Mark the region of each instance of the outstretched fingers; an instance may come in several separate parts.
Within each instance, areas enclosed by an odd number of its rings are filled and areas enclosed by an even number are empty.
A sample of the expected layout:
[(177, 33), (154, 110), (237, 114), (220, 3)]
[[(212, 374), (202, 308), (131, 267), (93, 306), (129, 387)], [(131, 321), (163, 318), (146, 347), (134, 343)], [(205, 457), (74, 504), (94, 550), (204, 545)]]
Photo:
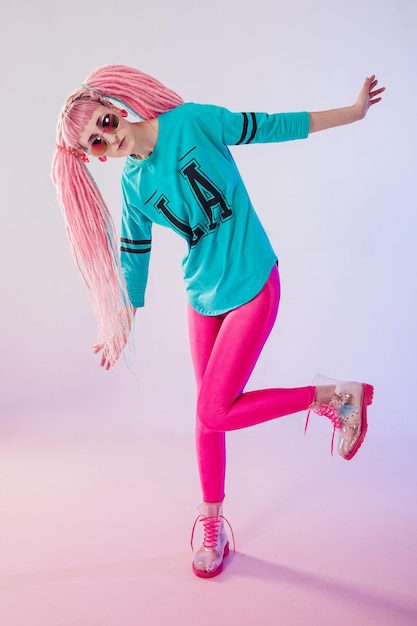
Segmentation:
[(366, 79), (369, 84), (368, 88), (369, 90), (369, 104), (370, 106), (379, 102), (382, 100), (382, 97), (378, 97), (385, 91), (385, 86), (378, 89), (375, 89), (379, 81), (375, 78), (375, 74), (371, 76)]
[(379, 89), (378, 90), (372, 91), (369, 94), (370, 99), (369, 104), (372, 105), (377, 103), (381, 101), (383, 97), (378, 97), (380, 93), (381, 94), (385, 91), (385, 87)]

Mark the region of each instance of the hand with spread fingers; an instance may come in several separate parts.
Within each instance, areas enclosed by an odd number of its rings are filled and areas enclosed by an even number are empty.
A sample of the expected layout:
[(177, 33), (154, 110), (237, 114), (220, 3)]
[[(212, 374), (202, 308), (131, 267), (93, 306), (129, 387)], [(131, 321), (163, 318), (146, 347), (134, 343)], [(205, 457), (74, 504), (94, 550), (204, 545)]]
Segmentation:
[(369, 107), (380, 102), (382, 99), (381, 94), (385, 91), (385, 87), (376, 89), (378, 82), (374, 74), (365, 79), (364, 83), (354, 104), (349, 106), (321, 111), (310, 112), (310, 133), (316, 132), (339, 126), (353, 123), (363, 119), (366, 115)]
[(363, 119), (372, 105), (379, 103), (382, 99), (381, 95), (385, 90), (385, 86), (377, 89), (378, 81), (374, 75), (366, 78), (355, 104), (358, 111), (358, 119)]

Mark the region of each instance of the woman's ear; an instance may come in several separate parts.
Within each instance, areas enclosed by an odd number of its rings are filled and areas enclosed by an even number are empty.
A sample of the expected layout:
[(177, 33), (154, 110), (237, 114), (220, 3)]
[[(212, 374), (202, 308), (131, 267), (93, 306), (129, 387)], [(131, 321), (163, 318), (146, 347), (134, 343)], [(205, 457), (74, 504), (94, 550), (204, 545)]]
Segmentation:
[(104, 105), (109, 108), (110, 108), (116, 112), (114, 113), (116, 113), (122, 117), (125, 118), (128, 116), (128, 112), (127, 110), (118, 108), (118, 107), (111, 102), (108, 102)]

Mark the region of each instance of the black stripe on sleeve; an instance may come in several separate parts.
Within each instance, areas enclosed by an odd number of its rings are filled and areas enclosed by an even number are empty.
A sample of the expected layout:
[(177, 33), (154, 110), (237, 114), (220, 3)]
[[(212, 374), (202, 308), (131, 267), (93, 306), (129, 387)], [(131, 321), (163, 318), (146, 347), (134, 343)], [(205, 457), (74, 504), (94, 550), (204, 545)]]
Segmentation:
[(133, 249), (122, 246), (121, 246), (120, 250), (122, 251), (120, 252), (125, 252), (135, 254), (142, 254), (149, 253), (151, 250), (151, 248), (138, 249), (138, 250)]
[(242, 134), (239, 140), (236, 144), (237, 145), (241, 144), (244, 140), (246, 136), (248, 127), (248, 118), (246, 113), (242, 113), (244, 119), (243, 124)]
[(252, 120), (252, 124), (253, 124), (252, 128), (252, 132), (249, 138), (245, 143), (248, 144), (253, 141), (254, 138), (257, 131), (257, 122), (256, 118), (255, 113), (252, 112), (251, 114)]
[(134, 245), (147, 245), (151, 244), (151, 240), (133, 240), (125, 238), (121, 238), (121, 242), (124, 243), (126, 243)]

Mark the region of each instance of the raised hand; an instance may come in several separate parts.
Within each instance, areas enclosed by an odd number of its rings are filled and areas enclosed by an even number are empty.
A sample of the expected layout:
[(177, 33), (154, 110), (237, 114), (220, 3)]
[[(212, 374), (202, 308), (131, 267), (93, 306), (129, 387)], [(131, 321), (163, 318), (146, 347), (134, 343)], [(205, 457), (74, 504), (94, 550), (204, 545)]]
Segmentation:
[(358, 112), (358, 119), (363, 119), (372, 105), (379, 103), (383, 98), (379, 95), (385, 91), (385, 87), (383, 87), (376, 89), (378, 82), (374, 74), (371, 76), (366, 78), (355, 104)]
[(352, 123), (361, 120), (365, 117), (369, 107), (381, 101), (382, 97), (380, 95), (385, 91), (385, 87), (376, 89), (378, 82), (374, 74), (366, 79), (355, 103), (349, 106), (330, 110), (314, 112), (310, 112), (310, 133)]

